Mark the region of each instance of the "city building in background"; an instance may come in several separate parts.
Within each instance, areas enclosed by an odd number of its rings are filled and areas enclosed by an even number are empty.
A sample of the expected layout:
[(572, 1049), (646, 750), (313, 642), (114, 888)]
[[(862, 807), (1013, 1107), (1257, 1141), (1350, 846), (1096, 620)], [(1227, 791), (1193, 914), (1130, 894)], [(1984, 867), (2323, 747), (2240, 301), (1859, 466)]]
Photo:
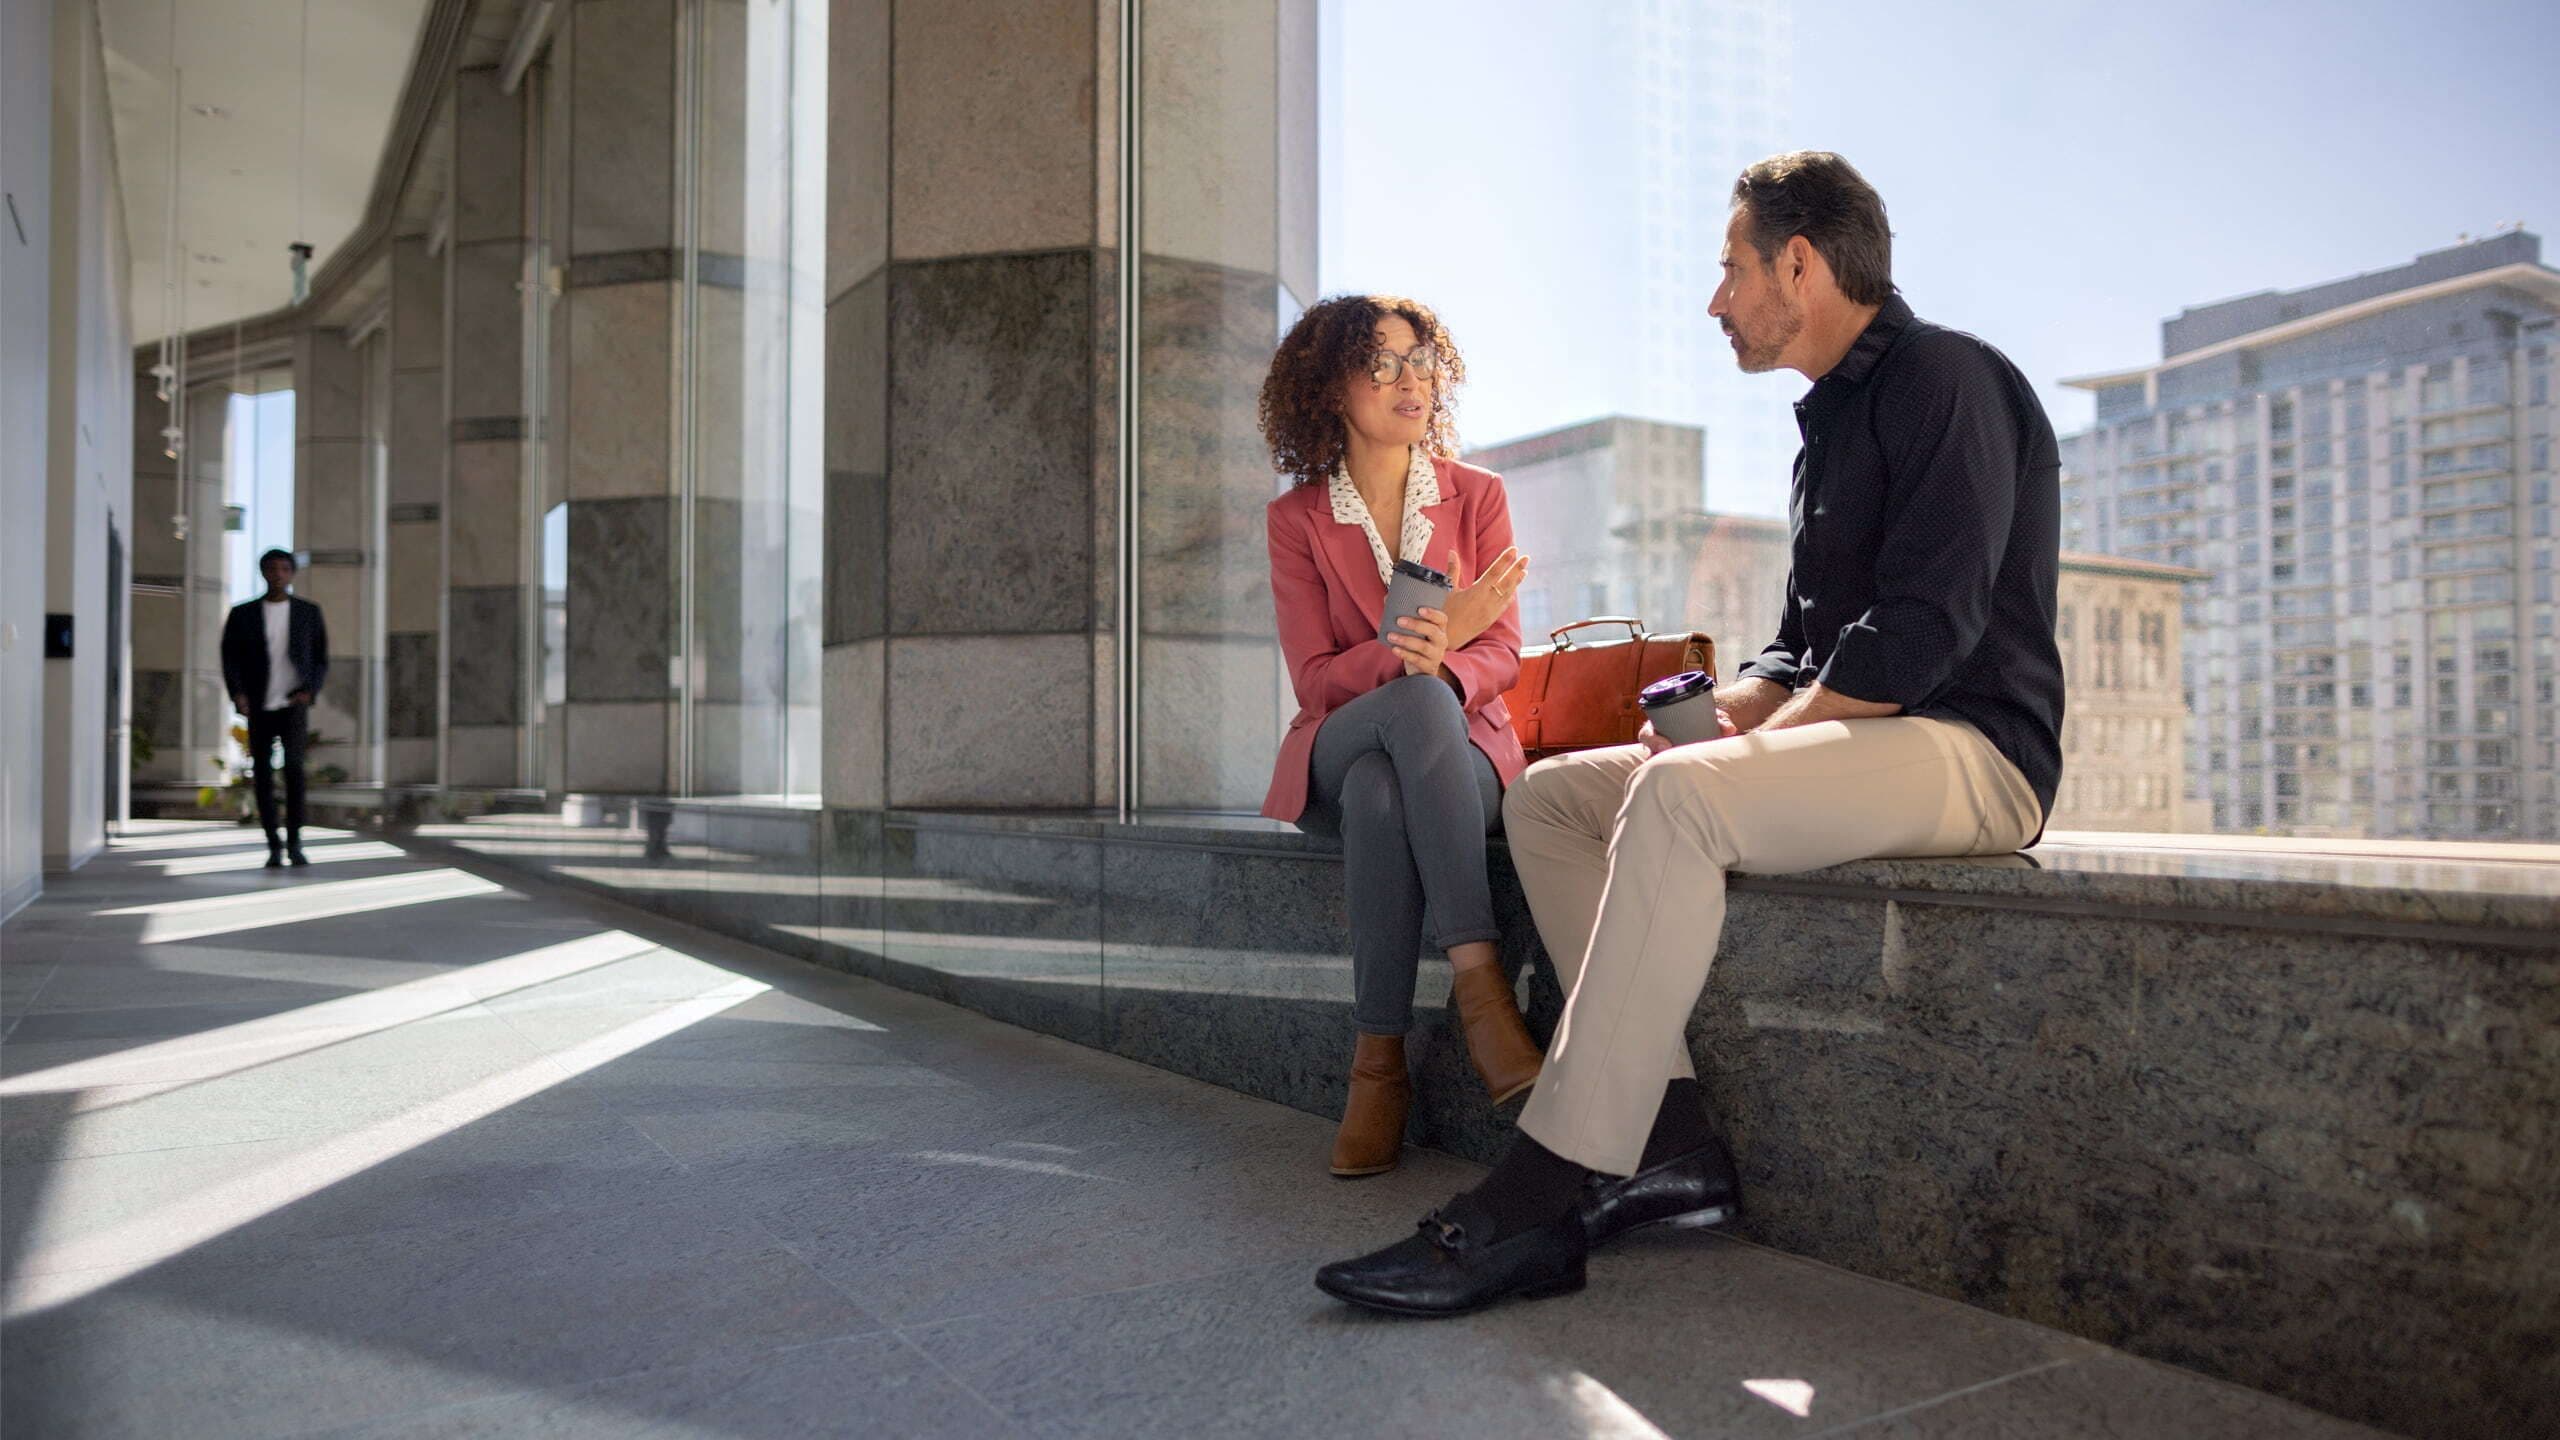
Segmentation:
[(1702, 507), (1705, 433), (1697, 426), (1612, 416), (1471, 451), (1464, 459), (1503, 475), (1518, 545), (1531, 556), (1531, 573), (1519, 592), (1524, 636), (1534, 644), (1555, 626), (1606, 614), (1636, 617), (1655, 629), (1679, 628), (1689, 611), (1690, 565), (1706, 515)]
[(2192, 719), (2186, 752), (2192, 827), (2296, 834), (2548, 839), (2560, 835), (2555, 758), (2551, 395), (2560, 273), (2541, 263), (2539, 238), (2518, 229), (2346, 280), (2195, 307), (2164, 323), (2159, 362), (2069, 382), (2096, 395), (2096, 424), (2064, 441), (2063, 545), (2201, 569), (2210, 577), (2188, 588), (2183, 680)]
[(2194, 828), (2185, 812), (2187, 715), (2180, 672), (2183, 589), (2207, 575), (2182, 566), (2064, 552), (2058, 579), (2057, 639), (2066, 682), (2062, 781), (2048, 825), (2051, 830), (2171, 832)]

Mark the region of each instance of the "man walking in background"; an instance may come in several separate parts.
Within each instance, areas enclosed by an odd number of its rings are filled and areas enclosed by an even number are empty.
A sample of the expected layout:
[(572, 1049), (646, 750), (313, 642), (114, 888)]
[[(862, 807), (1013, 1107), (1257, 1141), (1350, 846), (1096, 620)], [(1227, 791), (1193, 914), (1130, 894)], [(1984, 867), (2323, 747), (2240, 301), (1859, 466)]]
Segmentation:
[[(257, 811), (268, 842), (267, 869), (308, 865), (300, 840), (305, 818), (308, 712), (324, 682), (329, 663), (326, 627), (318, 604), (289, 594), (298, 567), (292, 554), (278, 548), (262, 555), (259, 568), (268, 588), (262, 597), (232, 608), (220, 644), (225, 682), (237, 709), (246, 719)], [(279, 834), (273, 750), (280, 744), (283, 751), (286, 823)]]

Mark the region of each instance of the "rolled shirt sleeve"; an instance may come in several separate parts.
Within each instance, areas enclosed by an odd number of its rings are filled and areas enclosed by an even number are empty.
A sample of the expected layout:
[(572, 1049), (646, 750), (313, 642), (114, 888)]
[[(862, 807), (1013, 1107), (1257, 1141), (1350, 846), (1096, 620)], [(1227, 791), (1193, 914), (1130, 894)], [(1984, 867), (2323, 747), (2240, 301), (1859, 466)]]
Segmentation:
[(1798, 682), (1804, 648), (1802, 621), (1791, 568), (1783, 601), (1783, 611), (1778, 633), (1759, 654), (1739, 668), (1734, 678), (1757, 678), (1772, 681), (1793, 690)]
[(1984, 634), (2018, 499), (2020, 424), (2005, 376), (1968, 339), (1950, 334), (1937, 339), (1935, 364), (1902, 366), (1894, 384), (1876, 396), (1876, 424), (1888, 436), (1898, 436), (1874, 574), (1874, 600), (1859, 616), (1842, 627), (1817, 679), (1843, 696), (1910, 709), (1942, 688)]

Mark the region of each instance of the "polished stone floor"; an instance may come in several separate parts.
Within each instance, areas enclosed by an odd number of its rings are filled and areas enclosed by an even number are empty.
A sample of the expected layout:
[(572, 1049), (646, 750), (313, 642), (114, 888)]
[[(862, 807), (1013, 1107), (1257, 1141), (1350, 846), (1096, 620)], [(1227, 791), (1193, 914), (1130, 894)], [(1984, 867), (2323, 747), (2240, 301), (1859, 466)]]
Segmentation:
[(248, 831), (145, 823), (0, 930), (0, 1431), (10, 1436), (1149, 1436), (1168, 1435), (2322, 1437), (2371, 1433), (2054, 1333), (1723, 1238), (1633, 1238), (1596, 1260), (1585, 1294), (1433, 1325), (1353, 1314), (1310, 1288), (1315, 1263), (1389, 1238), (1477, 1172), (1421, 1151), (1395, 1175), (1346, 1185), (1322, 1173), (1326, 1122), (588, 899), (489, 878), (342, 833), (315, 839), (308, 871), (268, 873)]

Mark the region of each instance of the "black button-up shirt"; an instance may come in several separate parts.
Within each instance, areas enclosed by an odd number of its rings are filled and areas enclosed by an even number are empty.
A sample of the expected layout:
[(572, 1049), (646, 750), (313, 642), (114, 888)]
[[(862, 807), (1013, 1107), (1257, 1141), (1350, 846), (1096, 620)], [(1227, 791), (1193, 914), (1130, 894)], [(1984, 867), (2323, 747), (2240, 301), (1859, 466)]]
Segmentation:
[(1885, 304), (1839, 364), (1816, 382), (1795, 407), (1802, 440), (1791, 493), (1792, 565), (1785, 616), (1776, 639), (1738, 671), (1794, 688), (1815, 681), (1855, 699), (1898, 705), (1905, 714), (1957, 718), (1975, 725), (2018, 768), (2049, 815), (2060, 777), (2064, 687), (2055, 631), (2059, 537), (2058, 450), (2052, 428), (2029, 382), (2005, 356), (1978, 338), (1919, 320), (1898, 293)]

